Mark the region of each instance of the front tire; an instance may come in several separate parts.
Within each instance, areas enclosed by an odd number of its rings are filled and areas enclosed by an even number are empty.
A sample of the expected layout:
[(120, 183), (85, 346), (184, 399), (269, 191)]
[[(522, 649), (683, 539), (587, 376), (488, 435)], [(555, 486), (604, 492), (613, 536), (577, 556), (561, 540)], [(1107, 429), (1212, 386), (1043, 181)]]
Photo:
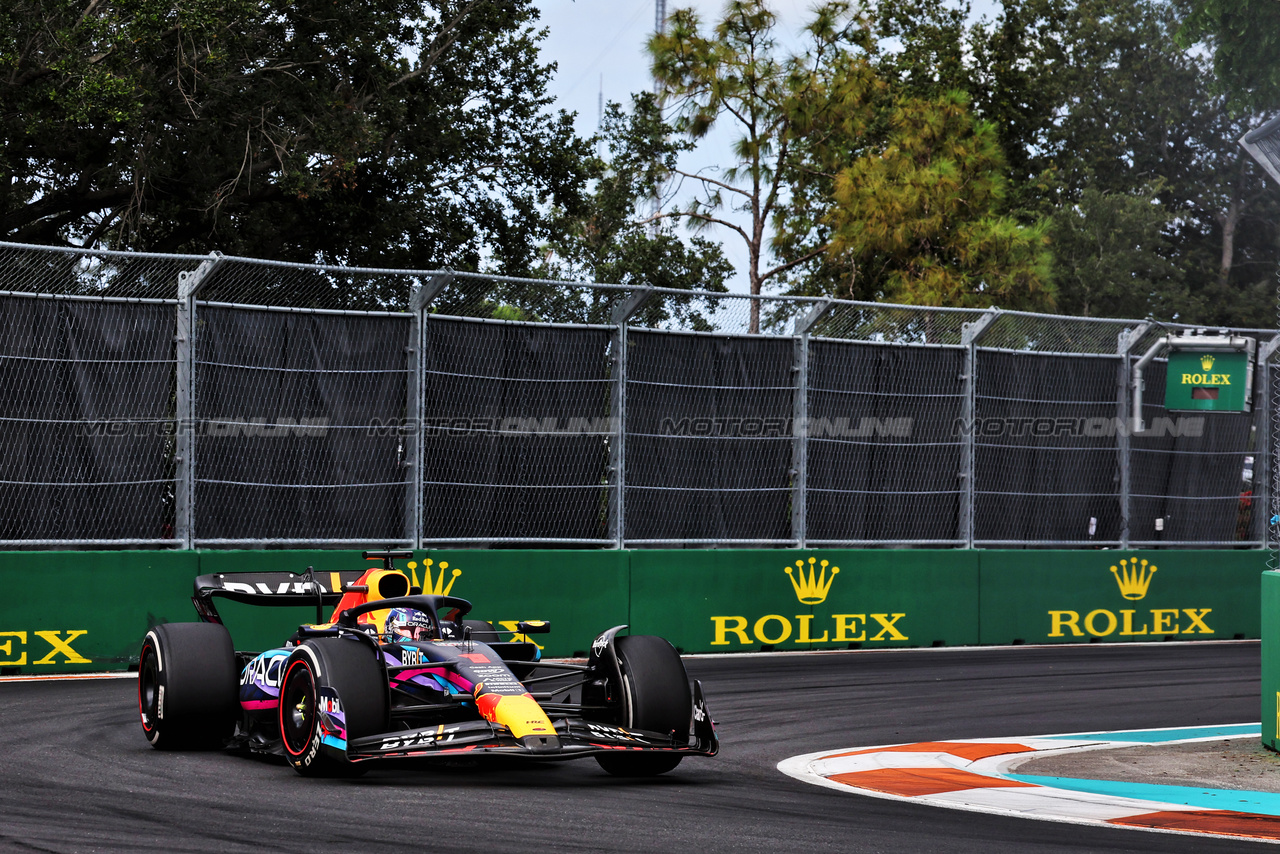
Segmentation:
[[(622, 672), (620, 726), (662, 733), (674, 733), (677, 741), (687, 741), (692, 713), (692, 698), (687, 674), (679, 655), (669, 642), (657, 636), (623, 636), (615, 639), (615, 649)], [(673, 770), (683, 758), (677, 754), (635, 754), (620, 752), (595, 755), (597, 762), (608, 774), (627, 777), (655, 776)]]
[(388, 724), (388, 689), (384, 669), (371, 646), (359, 639), (339, 637), (309, 640), (297, 648), (286, 662), (279, 703), (279, 725), (286, 761), (303, 776), (355, 776), (364, 772), (365, 768), (346, 760), (346, 746), (351, 740), (385, 731)]
[(140, 652), (138, 685), (139, 711), (144, 734), (153, 747), (160, 749), (214, 749), (222, 747), (232, 735), (239, 715), (237, 660), (229, 633), (223, 625), (210, 623), (175, 623), (156, 626), (147, 633)]

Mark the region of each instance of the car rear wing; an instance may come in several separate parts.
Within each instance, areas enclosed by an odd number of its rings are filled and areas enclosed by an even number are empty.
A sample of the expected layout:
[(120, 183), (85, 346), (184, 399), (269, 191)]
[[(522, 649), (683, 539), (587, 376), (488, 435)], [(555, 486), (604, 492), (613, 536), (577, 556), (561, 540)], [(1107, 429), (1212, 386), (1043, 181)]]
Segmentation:
[(364, 569), (333, 571), (314, 571), (310, 569), (302, 574), (288, 571), (244, 572), (215, 573), (198, 576), (194, 582), (193, 603), (203, 622), (222, 623), (214, 602), (214, 598), (223, 598), (238, 602), (263, 606), (316, 606), (318, 616), (324, 607), (336, 605), (351, 585), (355, 585), (365, 573)]

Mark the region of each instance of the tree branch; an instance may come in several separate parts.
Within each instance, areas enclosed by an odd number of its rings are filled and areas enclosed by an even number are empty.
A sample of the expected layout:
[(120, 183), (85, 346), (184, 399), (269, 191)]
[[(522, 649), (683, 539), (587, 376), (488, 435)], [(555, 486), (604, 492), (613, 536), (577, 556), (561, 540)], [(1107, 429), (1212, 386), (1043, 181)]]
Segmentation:
[(642, 225), (664, 219), (673, 219), (683, 217), (695, 218), (705, 224), (714, 224), (723, 226), (737, 233), (750, 245), (751, 239), (745, 230), (736, 224), (720, 218), (701, 213), (689, 211), (676, 211), (668, 213), (659, 213), (638, 222), (637, 224)]
[(779, 265), (760, 275), (761, 282), (771, 277), (789, 270), (812, 259), (826, 251), (828, 245), (824, 244), (791, 261)]
[(716, 186), (728, 191), (738, 194), (749, 199), (752, 197), (750, 192), (721, 181), (695, 173), (690, 173), (677, 169), (673, 169), (672, 172), (686, 178), (696, 180)]
[(420, 59), (418, 68), (402, 76), (387, 87), (389, 90), (419, 77), (434, 66), (441, 56), (458, 38), (457, 29), (464, 18), (481, 0), (471, 0), (443, 27), (433, 42), (432, 48), (425, 59)]

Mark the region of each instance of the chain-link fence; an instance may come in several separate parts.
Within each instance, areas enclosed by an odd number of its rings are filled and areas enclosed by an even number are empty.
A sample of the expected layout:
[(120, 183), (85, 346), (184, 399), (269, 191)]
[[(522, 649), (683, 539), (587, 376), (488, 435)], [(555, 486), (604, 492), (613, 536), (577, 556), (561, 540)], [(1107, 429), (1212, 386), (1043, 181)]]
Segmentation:
[(1273, 330), (1233, 330), (1258, 339), (1254, 413), (1167, 413), (1163, 404), (1164, 361), (1147, 366), (1143, 433), (1130, 430), (1130, 369), (1152, 343), (1180, 327), (1139, 321), (932, 308), (527, 280), (455, 272), (347, 269), (214, 256), (160, 256), (0, 244), (0, 544), (5, 547), (379, 545), (565, 546), (866, 545), (1021, 546), (1263, 546), (1271, 500), (1272, 421), (1266, 401), (1278, 337)]

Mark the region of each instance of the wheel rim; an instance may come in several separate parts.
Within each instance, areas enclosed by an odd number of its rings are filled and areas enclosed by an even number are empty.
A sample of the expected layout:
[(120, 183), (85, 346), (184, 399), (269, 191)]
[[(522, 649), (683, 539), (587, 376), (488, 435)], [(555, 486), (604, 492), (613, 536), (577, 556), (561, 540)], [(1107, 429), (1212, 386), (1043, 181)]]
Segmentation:
[(139, 673), (139, 708), (142, 724), (145, 730), (149, 732), (155, 728), (157, 720), (156, 716), (158, 700), (158, 691), (159, 679), (155, 653), (149, 642), (144, 648), (141, 658)]
[(303, 755), (312, 740), (316, 724), (315, 682), (311, 669), (302, 661), (295, 661), (288, 669), (281, 692), (280, 705), (280, 723), (282, 740), (287, 751), (294, 756)]

